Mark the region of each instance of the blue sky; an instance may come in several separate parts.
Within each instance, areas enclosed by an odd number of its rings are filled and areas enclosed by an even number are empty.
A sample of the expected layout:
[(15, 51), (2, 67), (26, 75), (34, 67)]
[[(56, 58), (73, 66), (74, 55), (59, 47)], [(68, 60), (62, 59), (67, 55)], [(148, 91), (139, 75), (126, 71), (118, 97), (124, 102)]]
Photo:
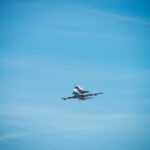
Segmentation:
[[(17, 150), (51, 149), (56, 150), (61, 149), (84, 150), (115, 150), (148, 150), (150, 146), (149, 142), (150, 134), (150, 65), (149, 61), (150, 37), (150, 10), (148, 1), (134, 0), (108, 0), (104, 1), (92, 0), (58, 0), (54, 1), (42, 0), (1, 0), (0, 3), (0, 69), (1, 69), (0, 78), (0, 146), (4, 150), (12, 149)], [(87, 101), (72, 100), (68, 101), (64, 101), (59, 98), (71, 96), (74, 85), (80, 85), (92, 92), (104, 92), (104, 94)]]

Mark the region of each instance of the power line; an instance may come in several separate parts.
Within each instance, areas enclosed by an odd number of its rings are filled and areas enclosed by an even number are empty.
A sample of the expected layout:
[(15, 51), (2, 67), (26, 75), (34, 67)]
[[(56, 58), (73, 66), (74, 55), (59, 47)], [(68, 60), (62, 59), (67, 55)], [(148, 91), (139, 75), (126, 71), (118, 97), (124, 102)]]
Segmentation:
[[(24, 141), (23, 140), (15, 139), (16, 140), (22, 143), (27, 144), (34, 146), (39, 147), (46, 149), (53, 150), (57, 150), (53, 148), (48, 146), (44, 146), (40, 144), (36, 144)], [(18, 127), (10, 125), (8, 125), (8, 126), (18, 129), (18, 128)], [(6, 125), (7, 124), (1, 123), (0, 124)], [(20, 127), (19, 128), (24, 129), (25, 128)], [(22, 149), (17, 149), (20, 150)]]
[[(41, 127), (42, 127), (46, 128), (44, 127), (51, 129), (51, 128), (55, 129), (60, 130), (60, 128), (58, 128), (42, 124), (33, 122), (31, 121), (26, 120), (14, 117), (13, 117), (6, 115), (0, 114), (0, 116), (2, 116), (7, 118), (16, 120), (28, 123), (34, 125), (36, 124), (37, 125)], [(74, 142), (79, 143), (83, 145), (87, 145), (91, 147), (95, 147), (97, 149), (110, 150), (110, 149), (100, 146), (99, 146), (92, 144), (86, 143), (82, 141), (83, 142), (76, 140), (74, 140), (68, 139), (72, 141), (70, 142)], [(74, 133), (74, 132), (68, 130), (62, 129), (67, 132), (75, 134)], [(53, 137), (58, 138), (58, 137), (58, 136), (53, 136), (55, 135), (52, 136), (51, 134), (47, 133), (47, 135), (49, 135)], [(63, 138), (61, 137), (60, 136), (59, 138), (63, 139), (64, 141), (64, 136)], [(83, 136), (82, 134), (79, 133), (77, 134)], [(84, 135), (84, 136), (89, 137), (89, 135)], [(39, 132), (34, 132), (37, 133), (41, 133)], [(16, 126), (15, 128), (17, 128)]]
[[(92, 144), (86, 143), (82, 141), (83, 142), (76, 140), (75, 140), (67, 139), (67, 141), (70, 140), (69, 141), (81, 144), (85, 146), (85, 145), (88, 146), (93, 147), (91, 148), (96, 147), (94, 148), (99, 149), (100, 147)], [(51, 135), (50, 136), (58, 139), (58, 138), (62, 140), (65, 140), (66, 141), (64, 138), (67, 138), (65, 137), (60, 137), (53, 135), (52, 135), (49, 133), (47, 133), (47, 135)], [(19, 128), (24, 130), (25, 128), (13, 126), (14, 125), (8, 125), (8, 124), (6, 125), (14, 128), (17, 129)], [(33, 144), (31, 145), (36, 145), (39, 146), (36, 144), (29, 143), (30, 145)], [(41, 132), (35, 131), (33, 132), (35, 133), (39, 133)], [(0, 124), (5, 125), (7, 124), (4, 123), (0, 123)], [(20, 140), (18, 141), (25, 142), (21, 140)], [(40, 145), (41, 148), (43, 145)], [(105, 150), (107, 150), (106, 147)], [(28, 145), (28, 142), (26, 142), (27, 143)], [(30, 130), (32, 130), (31, 128)], [(102, 147), (100, 148), (102, 149)], [(18, 140), (18, 139), (17, 138), (17, 140)], [(44, 145), (44, 147), (45, 147), (45, 146)], [(46, 148), (47, 148), (47, 147), (46, 146)], [(103, 147), (103, 149), (104, 149), (104, 148)]]

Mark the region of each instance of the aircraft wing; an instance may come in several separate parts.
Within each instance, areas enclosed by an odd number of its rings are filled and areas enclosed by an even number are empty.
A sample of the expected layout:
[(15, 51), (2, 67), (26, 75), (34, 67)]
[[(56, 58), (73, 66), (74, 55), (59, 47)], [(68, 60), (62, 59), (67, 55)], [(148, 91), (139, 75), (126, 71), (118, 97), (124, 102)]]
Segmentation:
[(105, 92), (101, 92), (99, 93), (87, 94), (84, 96), (96, 96), (100, 94), (103, 94)]
[(69, 99), (78, 98), (75, 96), (69, 96), (71, 97), (61, 98), (65, 100)]

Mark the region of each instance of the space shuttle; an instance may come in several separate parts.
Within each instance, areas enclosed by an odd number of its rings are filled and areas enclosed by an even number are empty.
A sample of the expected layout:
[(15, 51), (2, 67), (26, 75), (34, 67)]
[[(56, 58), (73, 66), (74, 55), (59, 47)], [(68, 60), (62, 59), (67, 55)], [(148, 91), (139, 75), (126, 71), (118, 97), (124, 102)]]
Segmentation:
[(73, 92), (77, 92), (82, 94), (90, 92), (85, 90), (80, 86), (76, 85), (73, 90)]

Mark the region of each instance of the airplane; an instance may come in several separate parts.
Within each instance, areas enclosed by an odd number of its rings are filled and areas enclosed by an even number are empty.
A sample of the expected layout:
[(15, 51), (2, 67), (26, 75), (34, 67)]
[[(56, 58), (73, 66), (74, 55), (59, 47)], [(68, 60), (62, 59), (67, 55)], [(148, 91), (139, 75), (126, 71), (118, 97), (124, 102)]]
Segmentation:
[(65, 100), (70, 99), (74, 99), (85, 100), (95, 98), (90, 96), (96, 96), (100, 94), (103, 94), (103, 92), (96, 93), (90, 94), (86, 94), (90, 91), (85, 91), (84, 89), (79, 86), (75, 86), (73, 90), (73, 94), (72, 92), (73, 96), (65, 97), (67, 98), (61, 98)]

